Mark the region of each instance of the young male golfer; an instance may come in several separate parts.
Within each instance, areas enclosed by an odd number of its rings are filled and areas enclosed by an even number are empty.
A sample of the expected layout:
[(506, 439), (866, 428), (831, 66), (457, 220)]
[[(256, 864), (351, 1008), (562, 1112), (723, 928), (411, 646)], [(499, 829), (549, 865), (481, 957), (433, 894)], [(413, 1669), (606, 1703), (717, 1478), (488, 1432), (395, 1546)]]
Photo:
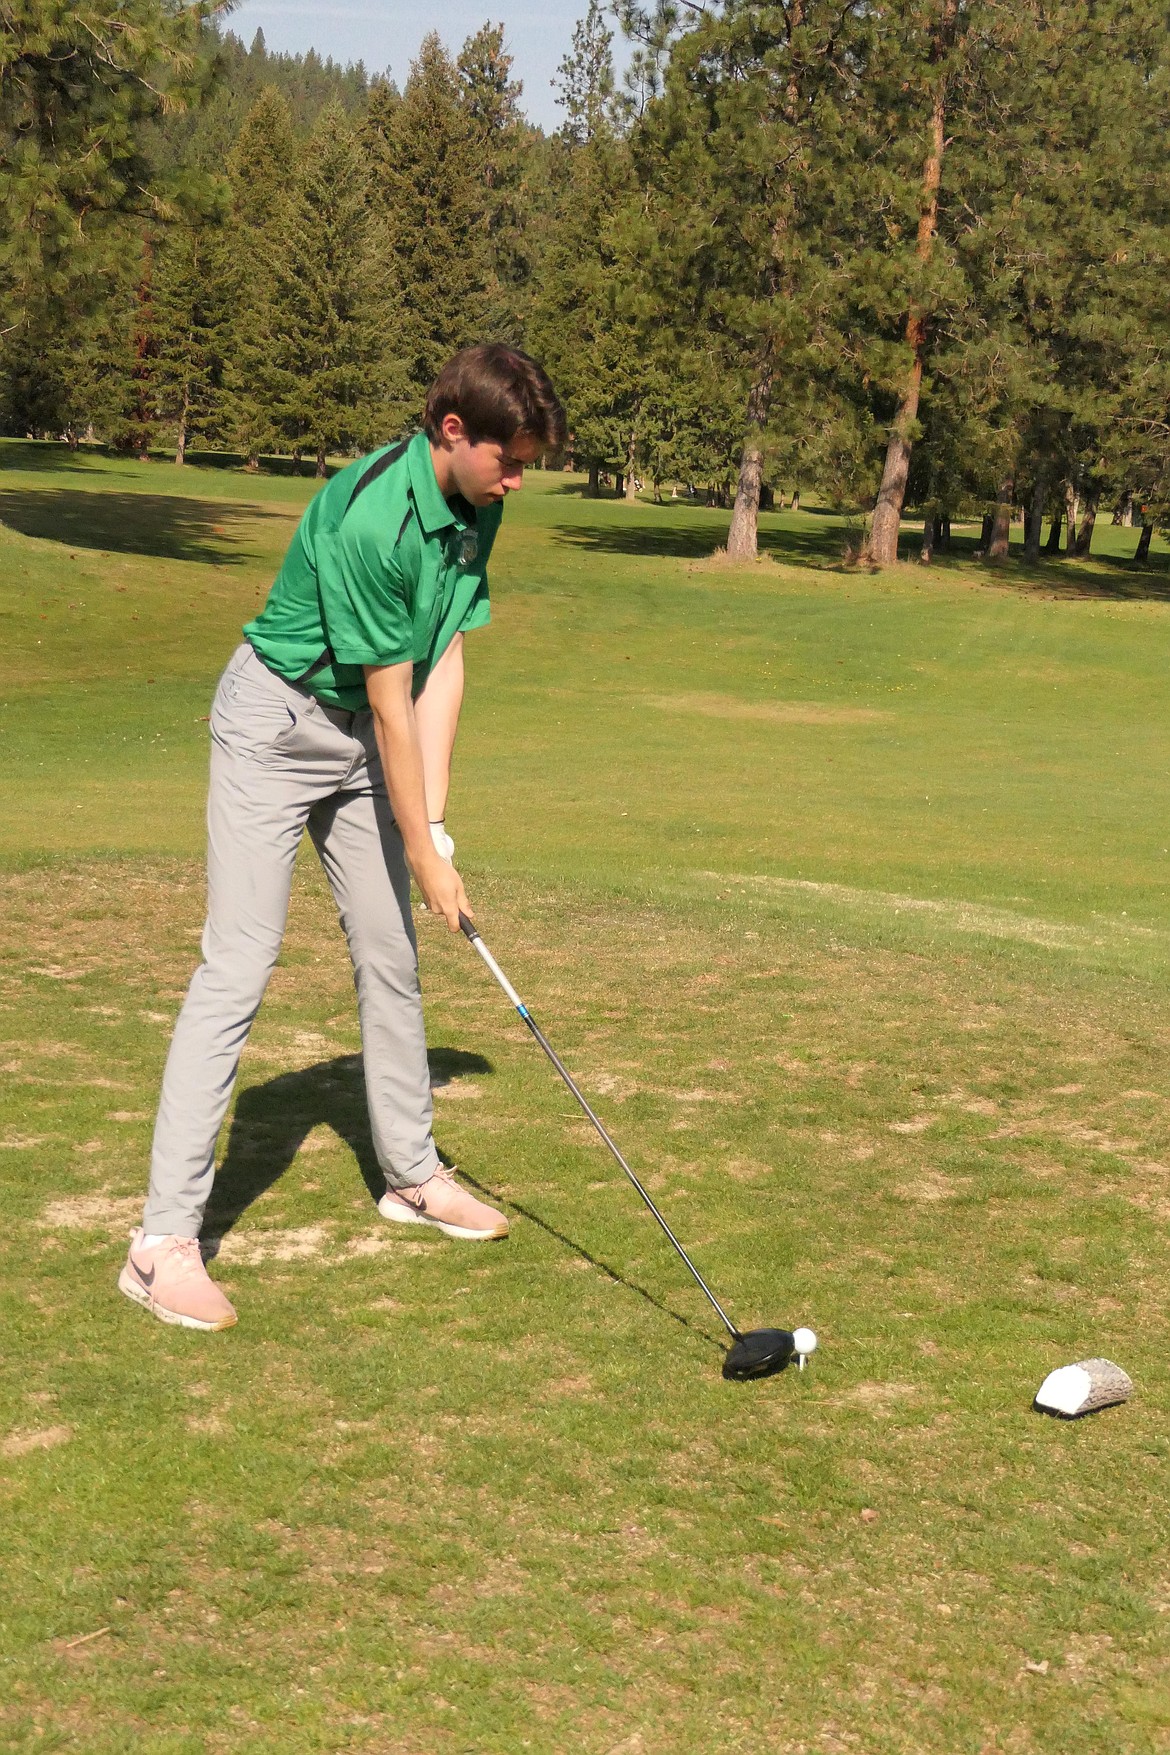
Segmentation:
[(164, 1074), (145, 1210), (118, 1281), (120, 1290), (164, 1321), (209, 1331), (231, 1326), (237, 1313), (204, 1269), (197, 1240), (214, 1175), (214, 1150), (247, 1036), (281, 945), (297, 848), (307, 827), (334, 893), (354, 967), (371, 1133), (388, 1188), (377, 1210), (390, 1221), (434, 1226), (455, 1239), (504, 1238), (507, 1218), (457, 1186), (436, 1155), (410, 888), (412, 874), (427, 905), (457, 932), (459, 911), (471, 912), (443, 824), (451, 759), (463, 692), (462, 635), (489, 620), (486, 565), (508, 492), (521, 486), (525, 466), (564, 440), (564, 414), (544, 371), (525, 354), (503, 345), (463, 349), (444, 366), (427, 397), (423, 432), (344, 468), (317, 496), (306, 512), (269, 596), (223, 674), (213, 705), (208, 830), (208, 907), (202, 955), (178, 1019)]

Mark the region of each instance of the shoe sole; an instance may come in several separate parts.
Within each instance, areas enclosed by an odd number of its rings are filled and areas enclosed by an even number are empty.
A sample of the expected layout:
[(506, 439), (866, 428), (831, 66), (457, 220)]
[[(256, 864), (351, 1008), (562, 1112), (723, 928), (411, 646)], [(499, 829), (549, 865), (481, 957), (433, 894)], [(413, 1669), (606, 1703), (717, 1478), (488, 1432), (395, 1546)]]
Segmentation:
[(234, 1326), (238, 1320), (235, 1313), (218, 1321), (206, 1321), (184, 1314), (169, 1310), (155, 1301), (148, 1290), (129, 1277), (124, 1268), (117, 1282), (119, 1290), (127, 1297), (162, 1322), (204, 1332), (217, 1332)]
[(377, 1203), (380, 1215), (392, 1222), (410, 1225), (424, 1225), (439, 1229), (443, 1234), (456, 1239), (471, 1241), (501, 1240), (509, 1234), (508, 1220), (502, 1218), (493, 1228), (486, 1230), (475, 1230), (457, 1225), (419, 1213), (397, 1203), (389, 1204), (384, 1200)]

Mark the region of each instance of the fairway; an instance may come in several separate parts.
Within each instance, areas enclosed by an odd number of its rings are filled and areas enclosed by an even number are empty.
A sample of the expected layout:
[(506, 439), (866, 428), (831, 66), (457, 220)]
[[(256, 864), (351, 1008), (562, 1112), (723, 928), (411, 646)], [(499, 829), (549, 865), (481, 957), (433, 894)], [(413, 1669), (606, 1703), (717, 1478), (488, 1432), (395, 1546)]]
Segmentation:
[[(811, 1324), (821, 1344), (808, 1369), (749, 1386), (722, 1382), (720, 1325), (463, 940), (419, 920), (440, 1150), (513, 1220), (507, 1244), (477, 1247), (390, 1232), (373, 1207), (379, 1179), (364, 1113), (351, 973), (328, 893), (310, 852), (299, 868), (286, 947), (246, 1053), (207, 1227), (240, 1326), (210, 1337), (153, 1324), (114, 1290), (128, 1231), (139, 1215), (162, 1058), (199, 947), (207, 714), (216, 676), (269, 584), (314, 483), (0, 442), (1, 615), (9, 666), (0, 698), (4, 1213), (0, 1734), (14, 1750), (594, 1755), (1138, 1755), (1170, 1749), (1166, 1225), (1170, 1212), (1170, 834), (1162, 781), (1170, 755), (1170, 556), (1131, 565), (1137, 532), (1098, 526), (1093, 560), (980, 568), (962, 531), (953, 558), (871, 574), (840, 563), (844, 521), (819, 510), (764, 516), (756, 567), (712, 560), (729, 520), (701, 506), (584, 500), (580, 478), (536, 471), (509, 508), (492, 565), (493, 627), (468, 639), (469, 688), (448, 821), (481, 931), (731, 1313), (743, 1326)], [(1134, 1400), (1078, 1424), (1041, 1418), (1029, 1402), (1050, 1368), (1101, 1354), (1133, 1376)]]

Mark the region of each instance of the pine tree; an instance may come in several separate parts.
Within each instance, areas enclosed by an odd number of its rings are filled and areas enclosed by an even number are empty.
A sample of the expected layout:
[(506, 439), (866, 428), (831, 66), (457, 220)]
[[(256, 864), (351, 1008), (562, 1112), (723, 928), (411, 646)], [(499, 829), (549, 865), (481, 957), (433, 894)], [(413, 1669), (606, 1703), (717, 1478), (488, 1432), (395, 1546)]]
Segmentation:
[(574, 54), (562, 63), (562, 100), (569, 113), (552, 163), (555, 208), (540, 266), (539, 284), (532, 316), (532, 343), (566, 404), (574, 462), (588, 470), (590, 494), (597, 494), (602, 469), (621, 475), (627, 497), (633, 499), (648, 373), (636, 307), (638, 281), (637, 238), (629, 210), (637, 195), (628, 148), (618, 133), (613, 105), (612, 34), (605, 29), (594, 4), (574, 34)]
[(531, 295), (532, 263), (529, 209), (532, 201), (530, 133), (519, 107), (523, 85), (511, 78), (513, 62), (504, 45), (503, 26), (488, 23), (464, 42), (457, 61), (461, 100), (472, 130), (472, 158), (468, 168), (479, 177), (483, 206), (484, 282), (481, 324), (485, 335), (517, 345), (524, 341)]
[(234, 311), (232, 265), (223, 212), (194, 212), (172, 226), (159, 242), (153, 282), (154, 402), (159, 418), (175, 428), (175, 463), (183, 464), (190, 439), (215, 439), (223, 434), (224, 366)]
[(146, 122), (167, 107), (181, 107), (195, 94), (206, 72), (208, 41), (206, 22), (215, 8), (206, 0), (180, 7), (157, 0), (23, 0), (4, 8), (0, 52), (0, 186), (5, 194), (0, 214), (0, 328), (10, 332), (30, 306), (57, 306), (63, 314), (93, 300), (95, 261), (112, 233), (129, 238), (126, 220), (149, 211), (150, 168), (143, 148)]
[[(904, 324), (905, 361), (895, 380), (895, 404), (882, 476), (872, 517), (868, 553), (873, 563), (882, 567), (897, 561), (899, 525), (907, 486), (925, 365), (928, 330), (933, 311), (932, 272), (938, 253), (939, 199), (947, 141), (948, 110), (952, 99), (960, 9), (958, 0), (938, 0), (922, 31), (921, 55), (897, 59), (911, 113), (908, 132), (914, 145), (920, 144), (921, 157), (908, 166), (906, 183), (921, 164), (915, 191), (917, 214), (911, 254), (901, 272), (909, 288)], [(911, 201), (900, 203), (899, 219), (907, 231)], [(920, 115), (913, 115), (913, 99), (918, 98)]]
[(612, 51), (613, 34), (604, 23), (604, 12), (598, 0), (590, 0), (587, 13), (574, 27), (571, 52), (561, 59), (555, 84), (560, 93), (555, 102), (567, 112), (561, 132), (566, 141), (583, 146), (599, 136), (611, 136), (620, 132), (628, 109), (617, 91)]
[(396, 87), (387, 79), (377, 79), (372, 84), (367, 105), (358, 126), (357, 139), (366, 163), (366, 179), (371, 207), (376, 207), (380, 201), (385, 179), (389, 172), (394, 149), (392, 141), (394, 116), (401, 100)]
[[(836, 209), (856, 187), (855, 103), (874, 15), (813, 0), (762, 11), (749, 0), (732, 0), (721, 12), (704, 15), (672, 43), (661, 98), (649, 104), (633, 142), (649, 225), (645, 256), (653, 322), (674, 332), (681, 347), (701, 332), (717, 364), (727, 396), (739, 401), (737, 485), (727, 553), (738, 560), (757, 553), (757, 518), (765, 466), (771, 453), (800, 451), (814, 425), (829, 366), (842, 350), (836, 315), (849, 274), (840, 257)], [(655, 17), (629, 9), (630, 22), (655, 54), (664, 52), (677, 11), (664, 3)]]
[(395, 350), (406, 362), (407, 378), (398, 412), (403, 419), (416, 418), (426, 391), (441, 365), (454, 350), (481, 338), (486, 274), (486, 202), (477, 164), (477, 131), (462, 99), (458, 73), (436, 33), (426, 36), (388, 128), (389, 151), (379, 169), (372, 197), (374, 211), (388, 238), (387, 282), (395, 294)]
[(278, 433), (295, 449), (313, 452), (318, 476), (324, 476), (328, 452), (366, 447), (383, 435), (392, 366), (387, 356), (386, 256), (370, 214), (363, 156), (339, 104), (323, 110), (302, 154), (293, 187), (283, 210), (281, 251), (271, 265), (271, 295), (268, 310), (273, 338), (270, 360), (261, 380)]
[(272, 270), (283, 249), (284, 206), (298, 159), (289, 105), (274, 86), (263, 89), (244, 122), (228, 163), (231, 193), (229, 240), (234, 278), (232, 293), (234, 315), (223, 369), (225, 426), (253, 468), (262, 450), (277, 443), (277, 431), (264, 388), (273, 374), (276, 337), (271, 319)]

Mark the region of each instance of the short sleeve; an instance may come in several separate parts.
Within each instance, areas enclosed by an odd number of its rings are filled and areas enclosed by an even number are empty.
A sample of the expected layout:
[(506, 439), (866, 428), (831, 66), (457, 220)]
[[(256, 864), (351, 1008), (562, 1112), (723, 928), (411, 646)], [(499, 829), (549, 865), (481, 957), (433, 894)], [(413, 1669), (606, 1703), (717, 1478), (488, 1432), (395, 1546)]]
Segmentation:
[(392, 548), (387, 544), (384, 531), (358, 507), (343, 520), (324, 553), (317, 555), (325, 634), (338, 663), (357, 665), (387, 665), (412, 661), (414, 640), (410, 599), (402, 551), (413, 535), (417, 546), (417, 531), (404, 529)]

